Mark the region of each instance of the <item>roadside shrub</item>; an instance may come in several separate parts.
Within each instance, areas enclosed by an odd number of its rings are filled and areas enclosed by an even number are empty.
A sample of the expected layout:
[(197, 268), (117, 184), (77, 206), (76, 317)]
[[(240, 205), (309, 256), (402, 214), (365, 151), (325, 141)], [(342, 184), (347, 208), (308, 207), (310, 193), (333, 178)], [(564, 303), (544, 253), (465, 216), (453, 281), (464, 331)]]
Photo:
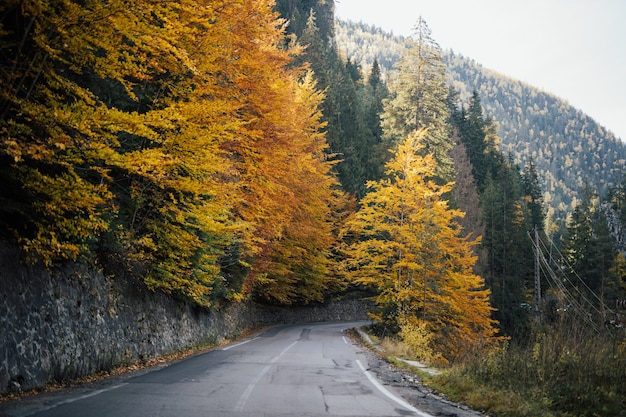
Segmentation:
[(399, 335), (402, 340), (408, 347), (411, 353), (412, 359), (416, 359), (431, 364), (436, 364), (444, 362), (443, 357), (432, 349), (432, 333), (428, 330), (428, 325), (425, 321), (414, 318), (403, 320), (400, 324), (400, 330)]
[[(548, 327), (536, 327), (524, 343), (506, 342), (495, 349), (466, 355), (452, 366), (450, 371), (434, 379), (436, 385), (457, 400), (465, 401), (472, 406), (497, 415), (516, 416), (548, 416), (577, 417), (626, 416), (626, 347), (623, 328), (620, 335), (598, 332), (574, 325), (560, 325)], [(508, 397), (519, 399), (505, 407), (493, 399)]]

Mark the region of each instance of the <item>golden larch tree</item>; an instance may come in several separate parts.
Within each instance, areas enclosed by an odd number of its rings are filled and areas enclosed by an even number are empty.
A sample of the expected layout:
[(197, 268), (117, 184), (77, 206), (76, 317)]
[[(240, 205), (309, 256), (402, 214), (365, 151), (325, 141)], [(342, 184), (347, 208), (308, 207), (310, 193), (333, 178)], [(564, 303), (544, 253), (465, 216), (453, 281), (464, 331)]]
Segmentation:
[(426, 329), (432, 350), (448, 358), (453, 357), (464, 347), (492, 337), (495, 333), (494, 321), (490, 317), (489, 292), (484, 286), (482, 278), (474, 274), (472, 270), (476, 258), (472, 255), (472, 246), (478, 243), (461, 237), (461, 231), (456, 221), (464, 213), (450, 208), (443, 196), (451, 190), (452, 184), (439, 185), (434, 181), (435, 163), (431, 155), (421, 156), (424, 129), (411, 134), (400, 144), (386, 167), (387, 178), (367, 185), (371, 191), (363, 198), (359, 209), (347, 222), (343, 238), (349, 243), (346, 250), (348, 276), (357, 283), (375, 288), (377, 292), (376, 301), (378, 309), (372, 316), (389, 327), (406, 334), (409, 328)]

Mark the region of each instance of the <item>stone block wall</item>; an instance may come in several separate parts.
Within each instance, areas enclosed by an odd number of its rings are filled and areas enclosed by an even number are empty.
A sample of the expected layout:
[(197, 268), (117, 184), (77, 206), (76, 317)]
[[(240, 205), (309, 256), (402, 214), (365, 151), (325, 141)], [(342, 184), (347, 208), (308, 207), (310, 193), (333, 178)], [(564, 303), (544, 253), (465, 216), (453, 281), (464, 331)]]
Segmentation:
[(113, 278), (79, 264), (69, 264), (62, 269), (54, 272), (35, 267), (25, 267), (19, 263), (20, 255), (16, 249), (0, 244), (0, 395), (17, 390), (24, 390), (44, 386), (47, 382), (69, 380), (132, 363), (157, 357), (203, 343), (216, 342), (233, 337), (248, 329), (273, 324), (367, 319), (368, 304), (357, 300), (339, 302), (324, 306), (300, 307), (289, 309), (265, 307), (250, 303), (240, 303), (210, 312), (173, 299), (163, 294), (150, 292), (141, 285), (122, 278)]

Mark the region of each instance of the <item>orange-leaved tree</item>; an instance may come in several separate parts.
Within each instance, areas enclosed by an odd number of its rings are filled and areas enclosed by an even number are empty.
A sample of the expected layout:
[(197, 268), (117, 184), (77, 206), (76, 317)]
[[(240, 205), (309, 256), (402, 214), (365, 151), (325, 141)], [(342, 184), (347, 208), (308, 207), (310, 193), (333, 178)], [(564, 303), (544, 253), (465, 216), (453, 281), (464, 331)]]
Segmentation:
[(256, 261), (247, 280), (247, 289), (263, 300), (282, 304), (305, 303), (313, 301), (323, 301), (324, 297), (343, 288), (343, 282), (335, 277), (331, 252), (336, 242), (340, 207), (345, 204), (343, 193), (339, 191), (339, 184), (331, 171), (333, 163), (328, 160), (325, 152), (327, 145), (321, 127), (319, 105), (324, 96), (315, 90), (312, 74), (308, 73), (299, 82), (294, 75), (284, 78), (275, 87), (281, 92), (287, 91), (291, 93), (273, 101), (273, 107), (276, 113), (271, 121), (275, 140), (284, 141), (284, 145), (274, 149), (273, 158), (267, 162), (280, 166), (282, 171), (271, 170), (280, 176), (271, 179), (281, 192), (273, 197), (274, 210), (281, 210), (281, 217), (268, 219), (276, 230), (270, 234), (259, 235), (263, 240), (256, 255)]
[[(327, 274), (316, 274), (328, 266), (327, 251), (333, 241), (328, 224), (332, 224), (335, 183), (323, 154), (325, 140), (319, 133), (322, 127), (316, 108), (321, 98), (299, 68), (289, 68), (296, 49), (284, 48), (284, 23), (273, 9), (274, 1), (208, 1), (100, 0), (45, 2), (26, 0), (0, 4), (0, 53), (6, 65), (0, 66), (0, 177), (3, 181), (0, 232), (10, 231), (33, 259), (47, 263), (98, 255), (118, 272), (130, 269), (153, 289), (188, 297), (203, 305), (210, 305), (216, 296), (240, 295), (246, 268), (251, 269), (249, 283), (262, 276), (284, 283), (274, 294), (299, 294), (304, 299), (319, 299), (321, 289), (332, 287)], [(318, 231), (307, 244), (319, 251), (286, 256), (272, 268), (266, 261), (292, 249), (291, 241), (281, 240), (300, 231), (294, 224), (311, 222)], [(294, 278), (295, 264), (306, 264), (316, 279)], [(289, 278), (279, 272), (282, 267), (290, 271)]]
[[(224, 88), (201, 89), (197, 86), (220, 86), (223, 81), (215, 77), (224, 54), (234, 49), (209, 48), (194, 54), (192, 38), (199, 33), (211, 33), (211, 25), (221, 13), (219, 4), (199, 8), (197, 2), (111, 1), (90, 0), (83, 2), (43, 2), (27, 1), (3, 4), (4, 23), (2, 33), (8, 65), (2, 67), (0, 107), (2, 175), (14, 190), (2, 194), (11, 202), (8, 226), (31, 257), (47, 264), (105, 251), (107, 256), (122, 252), (130, 265), (142, 263), (141, 272), (150, 287), (185, 296), (207, 305), (207, 296), (220, 280), (217, 261), (231, 238), (233, 222), (229, 217), (227, 201), (216, 180), (229, 166), (218, 151), (219, 142), (238, 120), (233, 115), (237, 107), (223, 98), (229, 96)], [(230, 36), (227, 26), (217, 33), (223, 37)]]
[(231, 211), (238, 224), (244, 225), (238, 247), (248, 271), (242, 291), (265, 301), (284, 304), (321, 301), (328, 292), (340, 287), (330, 270), (330, 250), (335, 241), (335, 215), (342, 196), (338, 189), (338, 184), (331, 172), (332, 163), (326, 159), (326, 140), (321, 132), (323, 125), (319, 108), (323, 95), (316, 91), (312, 76), (303, 68), (293, 66), (292, 59), (301, 49), (296, 46), (285, 47), (285, 23), (273, 9), (275, 3), (271, 0), (230, 2), (221, 7), (222, 17), (215, 25), (229, 22), (230, 43), (235, 53), (222, 61), (219, 74), (228, 87), (237, 107), (236, 115), (241, 124), (219, 144), (221, 153), (229, 162), (229, 169), (223, 177), (224, 190), (232, 207)]
[(343, 235), (348, 245), (346, 251), (348, 276), (358, 283), (377, 289), (376, 302), (379, 308), (372, 316), (377, 320), (406, 336), (413, 329), (426, 332), (427, 348), (448, 358), (453, 357), (464, 347), (491, 338), (495, 335), (494, 321), (490, 318), (489, 291), (484, 288), (483, 280), (471, 271), (475, 261), (471, 247), (478, 242), (462, 238), (456, 220), (462, 213), (449, 207), (442, 195), (450, 191), (452, 184), (439, 185), (432, 179), (435, 173), (435, 162), (431, 156), (420, 156), (424, 131), (420, 130), (411, 134), (400, 144), (386, 167), (387, 178), (367, 185), (371, 191), (361, 200), (359, 209), (348, 221)]

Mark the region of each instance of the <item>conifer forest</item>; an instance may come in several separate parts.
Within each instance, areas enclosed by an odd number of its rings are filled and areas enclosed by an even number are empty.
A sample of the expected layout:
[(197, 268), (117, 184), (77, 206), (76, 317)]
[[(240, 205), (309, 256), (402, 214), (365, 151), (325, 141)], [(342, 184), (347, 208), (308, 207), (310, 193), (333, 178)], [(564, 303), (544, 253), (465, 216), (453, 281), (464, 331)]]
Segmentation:
[[(244, 0), (240, 1), (4, 0), (0, 5), (0, 239), (20, 248), (28, 262), (54, 268), (68, 262), (90, 262), (111, 276), (124, 275), (153, 290), (207, 309), (246, 301), (287, 307), (352, 297), (371, 299), (378, 333), (419, 347), (423, 357), (445, 367), (461, 366), (483, 384), (502, 382), (500, 373), (521, 377), (509, 355), (529, 353), (555, 367), (534, 386), (552, 415), (624, 415), (626, 352), (626, 144), (589, 117), (557, 97), (482, 67), (479, 63), (439, 47), (425, 20), (417, 16), (414, 36), (398, 38), (369, 25), (334, 20), (334, 1), (300, 0)], [(600, 375), (580, 374), (585, 359), (573, 349), (547, 353), (554, 340), (574, 333), (584, 340), (604, 340), (611, 368)], [(566, 374), (580, 382), (574, 387), (558, 379)]]

